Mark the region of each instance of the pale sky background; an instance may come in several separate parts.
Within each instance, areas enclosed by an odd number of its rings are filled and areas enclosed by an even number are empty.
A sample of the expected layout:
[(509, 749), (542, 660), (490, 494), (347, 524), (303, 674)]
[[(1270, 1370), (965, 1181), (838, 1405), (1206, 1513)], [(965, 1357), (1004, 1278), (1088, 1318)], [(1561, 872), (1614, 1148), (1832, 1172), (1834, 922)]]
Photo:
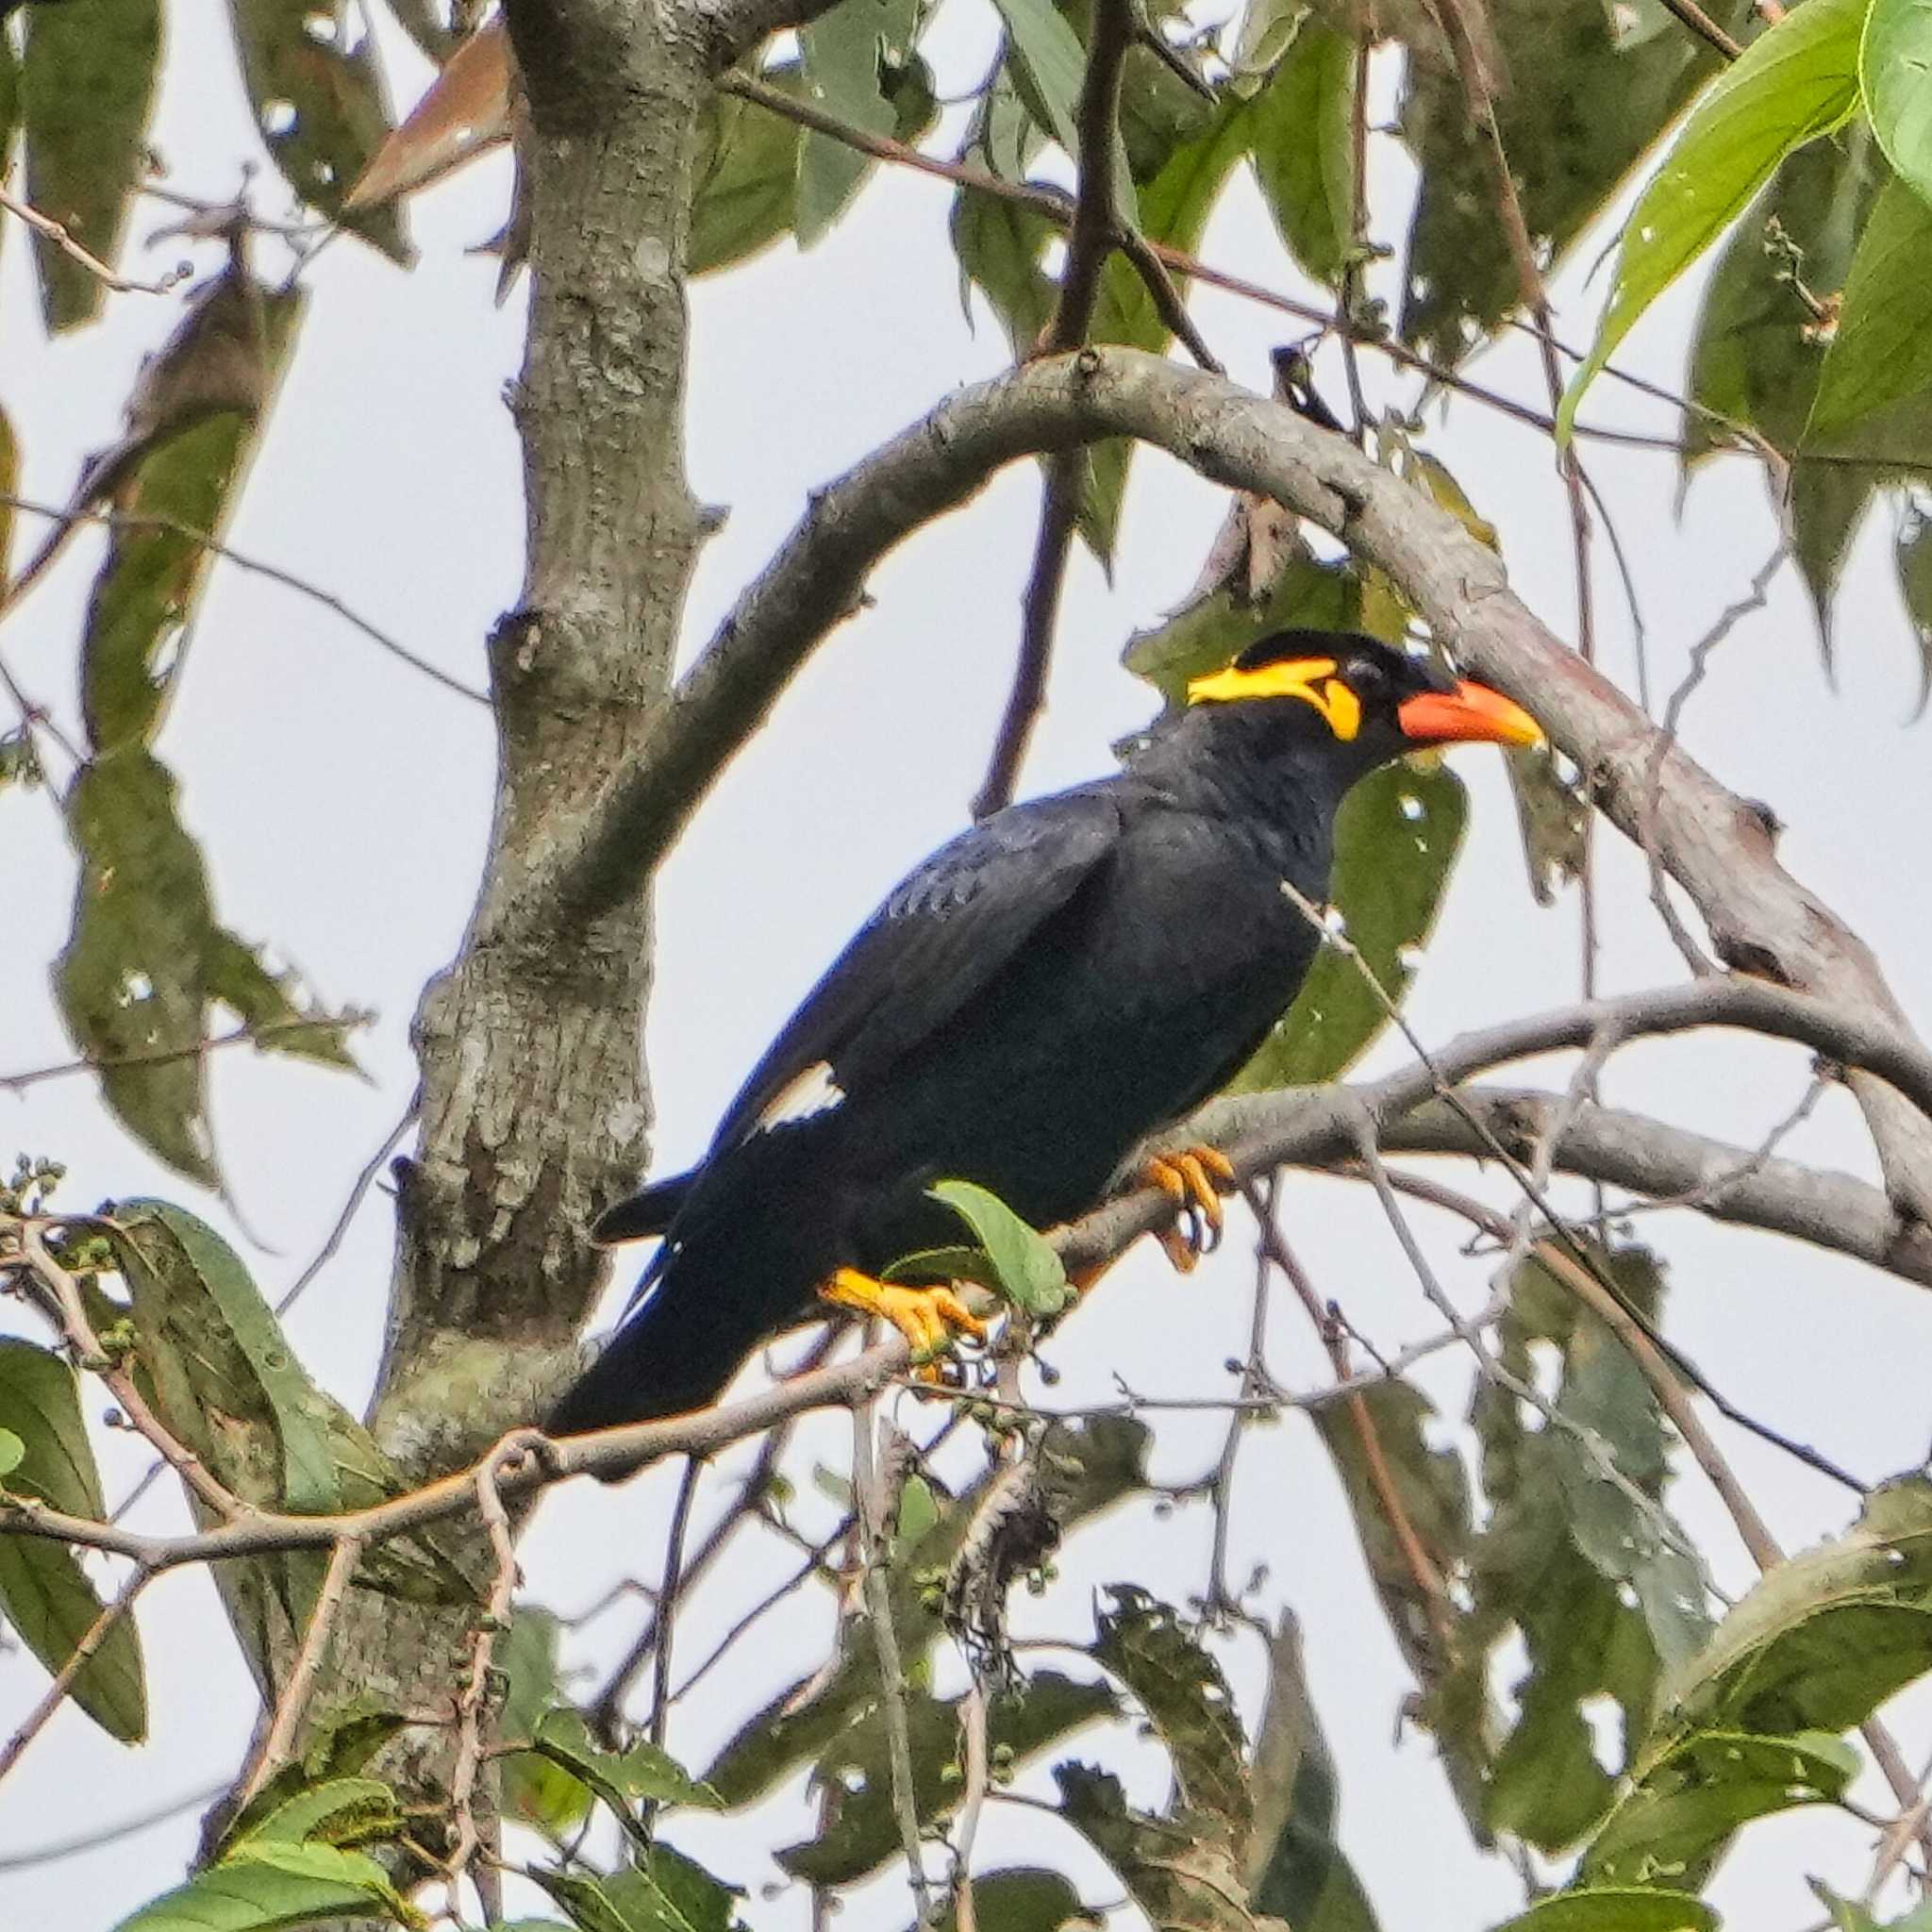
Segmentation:
[[(217, 1059), (215, 1129), (234, 1194), (261, 1245), (121, 1135), (79, 1078), (0, 1097), (0, 1137), (69, 1163), (68, 1205), (150, 1191), (181, 1199), (236, 1239), (271, 1297), (302, 1270), (412, 1090), (406, 1027), (423, 980), (451, 955), (475, 892), (492, 781), (488, 720), (286, 588), (217, 566), (160, 746), (207, 855), (223, 920), (298, 963), (327, 1001), (380, 1009), (356, 1045), (367, 1084), (244, 1054)], [(871, 584), (875, 604), (822, 652), (707, 805), (662, 874), (649, 1040), (661, 1167), (693, 1156), (749, 1062), (849, 931), (906, 867), (959, 826), (982, 770), (1011, 666), (1038, 486), (1024, 467), (896, 556)], [(491, 307), (494, 262), (466, 253), (499, 225), (508, 170), (498, 156), (416, 201), (412, 275), (345, 241), (313, 265), (311, 309), (229, 540), (325, 587), (453, 674), (481, 683), (484, 634), (519, 588), (522, 522), (518, 456), (501, 391), (521, 358), (524, 300)], [(695, 492), (731, 513), (703, 557), (685, 636), (693, 651), (823, 481), (1008, 354), (996, 325), (961, 318), (941, 183), (892, 175), (811, 255), (778, 246), (746, 269), (693, 286), (689, 463)], [(1864, 530), (1840, 614), (1840, 690), (1827, 689), (1795, 575), (1723, 646), (1684, 720), (1685, 741), (1727, 784), (1777, 808), (1786, 861), (1873, 945), (1922, 1026), (1932, 1022), (1921, 865), (1932, 785), (1923, 732), (1905, 728), (1917, 679), (1880, 515)], [(1254, 1436), (1241, 1468), (1231, 1574), (1270, 1561), (1260, 1606), (1302, 1618), (1311, 1684), (1341, 1767), (1341, 1837), (1391, 1932), (1477, 1932), (1518, 1907), (1514, 1878), (1472, 1852), (1424, 1736), (1395, 1728), (1404, 1674), (1315, 1433), (1300, 1418)], [(1677, 1216), (1645, 1219), (1674, 1265), (1667, 1328), (1737, 1402), (1873, 1478), (1918, 1464), (1927, 1447), (1932, 1299), (1855, 1265)], [(0, 1795), (0, 1923), (97, 1932), (176, 1878), (196, 1833), (193, 1809), (82, 1857), (9, 1871), (7, 1857), (217, 1783), (240, 1761), (255, 1699), (207, 1582), (191, 1572), (143, 1598), (153, 1740), (130, 1753), (64, 1710)], [(1225, 500), (1160, 458), (1138, 459), (1113, 586), (1075, 556), (1048, 711), (1023, 783), (1036, 792), (1108, 768), (1109, 743), (1153, 708), (1117, 654), (1193, 582)], [(1575, 996), (1576, 908), (1533, 905), (1497, 757), (1478, 748), (1456, 756), (1474, 792), (1474, 834), (1408, 1011), (1428, 1040)], [(1592, 447), (1588, 458), (1637, 566), (1659, 692), (1774, 544), (1760, 480), (1740, 458), (1713, 462), (1678, 513), (1670, 458)], [(24, 493), (62, 500), (84, 454), (113, 440), (135, 361), (168, 333), (175, 303), (111, 297), (106, 323), (47, 346), (39, 334), (24, 237), (10, 222), (0, 259), (0, 394), (25, 447)], [(1149, 1247), (1050, 1345), (1064, 1407), (1108, 1398), (1116, 1372), (1144, 1395), (1219, 1394), (1244, 1337), (1250, 1264), (1239, 1219), (1223, 1262), (1177, 1282)], [(1541, 440), (1476, 407), (1432, 412), (1432, 443), (1504, 536), (1514, 586), (1563, 635), (1574, 634), (1565, 501)], [(9, 930), (0, 956), (0, 1074), (69, 1058), (45, 975), (70, 924), (74, 866), (50, 801), (0, 794)], [(1800, 1098), (1809, 1073), (1797, 1051), (1715, 1038), (1626, 1050), (1609, 1070), (1608, 1096), (1748, 1144)], [(522, 1549), (530, 1597), (575, 1614), (627, 1572), (656, 1580), (674, 1470), (553, 1495)], [(1321, 1288), (1388, 1345), (1436, 1326), (1372, 1199), (1347, 1184), (1291, 1179), (1286, 1223)], [(217, 10), (179, 7), (155, 140), (181, 190), (227, 194), (254, 138)], [(1098, 1585), (1127, 1577), (1182, 1595), (1205, 1578), (1208, 1515), (1122, 1513), (1072, 1544), (1046, 1600), (1017, 1599), (1023, 1630), (1083, 1639)], [(1752, 1827), (1712, 1894), (1736, 1926), (1798, 1927), (1819, 1917), (1805, 1874), (1861, 1890), (1872, 1834), (1820, 1813)], [(369, 1394), (390, 1265), (391, 1215), (375, 1195), (289, 1325), (309, 1370), (353, 1407)], [(749, 1709), (819, 1661), (830, 1607), (802, 1598), (673, 1717), (672, 1747), (696, 1767)], [(0, 634), (15, 675), (71, 717), (76, 628), (100, 541), (86, 536)], [(669, 1835), (741, 1885), (758, 1932), (804, 1924), (762, 1849), (806, 1832), (797, 1791), (751, 1813), (675, 1824)], [(1602, 841), (1608, 991), (1679, 978), (1629, 852)], [(1791, 1548), (1843, 1526), (1851, 1499), (1758, 1443), (1721, 1433), (1757, 1501)], [(1298, 282), (1244, 177), (1217, 211), (1203, 256), (1287, 291)], [(677, 1656), (687, 1669), (790, 1557), (748, 1548), (682, 1611)], [(1260, 387), (1286, 319), (1204, 290), (1192, 311), (1234, 375)], [(977, 1864), (1071, 1856), (1090, 1903), (1117, 1901), (1119, 1885), (1091, 1856), (1048, 1844), (1038, 1818), (992, 1806)], [(1676, 385), (1696, 282), (1674, 291), (1630, 340), (1624, 364)], [(1729, 1524), (1694, 1472), (1673, 1497), (1730, 1593), (1751, 1575)], [(1857, 1109), (1833, 1093), (1786, 1151), (1871, 1174)], [(994, 29), (984, 0), (952, 0), (933, 46), (944, 91), (983, 58)], [(1159, 1417), (1157, 1473), (1196, 1476), (1219, 1447), (1218, 1416)], [(1299, 1388), (1327, 1374), (1301, 1314), (1277, 1306), (1270, 1358)], [(1631, 682), (1631, 626), (1602, 542), (1598, 623), (1608, 672)], [(1448, 1223), (1419, 1215), (1440, 1269), (1473, 1310), (1488, 1286)], [(641, 1611), (630, 1602), (578, 1633), (572, 1657), (590, 1670), (622, 1655)], [(1159, 1754), (1091, 1737), (1076, 1751), (1124, 1764), (1138, 1802), (1161, 1801)], [(1541, 373), (1523, 342), (1480, 361), (1479, 379), (1541, 402)], [(0, 1730), (29, 1707), (45, 1680), (17, 1651), (0, 1658)], [(1591, 241), (1557, 285), (1570, 338), (1589, 333)], [(1587, 414), (1670, 430), (1671, 414), (1602, 383)], [(1409, 172), (1393, 142), (1376, 141), (1374, 176), (1383, 236)], [(893, 1928), (908, 1919), (902, 1877), (889, 1871), (849, 1922)], [(1932, 1702), (1908, 1696), (1894, 1714), (1915, 1764), (1932, 1742)], [(1259, 1651), (1244, 1639), (1220, 1647), (1252, 1719)], [(1469, 1374), (1446, 1356), (1420, 1378), (1457, 1417)], [(111, 1496), (146, 1464), (123, 1439), (103, 1445)], [(395, 92), (413, 99), (428, 69), (391, 33)], [(185, 1512), (158, 1488), (136, 1521), (178, 1528)], [(730, 1499), (723, 1472), (705, 1482), (696, 1528)], [(1374, 400), (1413, 394), (1365, 355)], [(812, 1439), (840, 1465), (844, 1424), (826, 1420)], [(283, 213), (278, 181), (259, 177), (258, 207)], [(168, 217), (144, 203), (137, 239)]]

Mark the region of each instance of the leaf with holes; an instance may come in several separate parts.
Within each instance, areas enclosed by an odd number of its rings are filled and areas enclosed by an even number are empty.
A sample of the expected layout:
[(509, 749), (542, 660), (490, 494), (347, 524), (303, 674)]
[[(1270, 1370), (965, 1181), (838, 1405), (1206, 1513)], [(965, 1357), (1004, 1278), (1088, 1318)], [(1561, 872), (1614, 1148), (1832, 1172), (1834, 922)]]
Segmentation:
[[(99, 1479), (80, 1411), (75, 1373), (60, 1357), (20, 1338), (0, 1338), (0, 1424), (22, 1452), (0, 1484), (11, 1495), (34, 1499), (59, 1512), (98, 1521), (105, 1515)], [(22, 1536), (0, 1536), (0, 1610), (50, 1674), (64, 1666), (103, 1610), (102, 1602), (74, 1554), (58, 1542)], [(145, 1737), (147, 1721), (142, 1657), (134, 1624), (123, 1616), (75, 1676), (70, 1694), (80, 1708), (119, 1741), (137, 1742)]]
[(232, 26), (256, 122), (275, 163), (298, 196), (406, 266), (413, 258), (395, 205), (386, 204), (344, 211), (344, 199), (384, 142), (391, 124), (375, 42), (353, 8), (331, 0), (228, 0)]
[(948, 1179), (935, 1183), (927, 1191), (968, 1224), (991, 1262), (998, 1290), (1008, 1302), (1035, 1320), (1048, 1320), (1062, 1311), (1074, 1297), (1056, 1251), (1045, 1240), (988, 1190), (970, 1182)]
[(206, 539), (218, 539), (237, 499), (302, 312), (302, 295), (268, 291), (233, 267), (205, 285), (183, 322), (141, 377), (122, 442), (89, 465), (75, 492), (76, 508), (110, 498), (117, 520), (92, 588), (81, 645), (81, 702), (90, 742), (100, 753), (154, 741), (179, 669), (181, 647), (213, 558)]
[(78, 1050), (99, 1065), (103, 1094), (111, 1111), (153, 1153), (196, 1181), (212, 1187), (218, 1180), (207, 1117), (205, 1041), (215, 1023), (213, 1002), (233, 999), (256, 1026), (260, 1046), (350, 1065), (340, 1041), (346, 1024), (304, 1003), (292, 980), (278, 980), (255, 959), (244, 982), (237, 955), (247, 950), (216, 924), (200, 850), (177, 819), (175, 778), (144, 749), (132, 745), (85, 765), (67, 795), (67, 828), (82, 858), (73, 931), (55, 967), (56, 991), (66, 1025)]
[[(158, 82), (161, 42), (160, 0), (65, 0), (65, 5), (29, 8), (20, 78), (21, 118), (25, 139), (25, 200), (59, 224), (96, 258), (112, 265), (118, 255), (131, 200), (144, 171), (144, 143)], [(100, 277), (61, 250), (56, 242), (36, 232), (33, 239), (42, 316), (50, 333), (91, 320), (98, 313), (107, 291)]]
[(1870, 1496), (1857, 1526), (1841, 1538), (1796, 1555), (1769, 1574), (1731, 1608), (1702, 1650), (1676, 1670), (1665, 1685), (1662, 1724), (1669, 1729), (1723, 1728), (1775, 1734), (1815, 1730), (1836, 1733), (1861, 1722), (1899, 1689), (1932, 1671), (1932, 1483), (1916, 1476), (1886, 1486)]
[(1681, 1740), (1646, 1766), (1635, 1786), (1623, 1796), (1592, 1840), (1579, 1870), (1584, 1883), (1593, 1885), (1702, 1885), (1737, 1829), (1753, 1819), (1806, 1806), (1840, 1802), (1859, 1768), (1858, 1753), (1838, 1737), (1818, 1733), (1781, 1737), (1726, 1732), (1700, 1732)]
[[(813, 1884), (841, 1885), (857, 1881), (900, 1852), (902, 1842), (895, 1812), (887, 1726), (883, 1709), (877, 1703), (845, 1726), (817, 1761), (815, 1781), (843, 1793), (838, 1810), (816, 1838), (783, 1849), (777, 1858), (788, 1872)], [(1062, 1742), (1090, 1724), (1119, 1716), (1119, 1699), (1106, 1684), (1075, 1682), (1058, 1673), (1041, 1672), (992, 1704), (989, 1719), (989, 1747), (1020, 1764)], [(949, 1816), (964, 1795), (956, 1764), (960, 1734), (959, 1703), (908, 1689), (905, 1699), (913, 1769), (913, 1804), (923, 1828)]]
[(1858, 39), (1866, 0), (1816, 0), (1792, 9), (1754, 42), (1704, 91), (1665, 162), (1639, 200), (1623, 232), (1611, 291), (1588, 358), (1571, 379), (1557, 412), (1557, 436), (1567, 439), (1581, 396), (1638, 318), (1746, 207), (1790, 151), (1841, 125), (1857, 108)]
[[(918, 0), (841, 0), (799, 30), (805, 99), (844, 124), (877, 136), (893, 136), (897, 120), (886, 75), (908, 67), (918, 18)], [(809, 247), (827, 231), (851, 202), (875, 162), (850, 145), (815, 131), (807, 131), (799, 158), (793, 227), (800, 248)]]
[[(1620, 44), (1611, 21), (1625, 11), (1598, 0), (1490, 0), (1474, 17), (1485, 25), (1494, 70), (1496, 121), (1529, 234), (1548, 275), (1560, 262), (1643, 161), (1657, 136), (1718, 63), (1717, 57), (1680, 27), (1628, 48)], [(1404, 341), (1452, 365), (1473, 352), (1524, 299), (1507, 227), (1498, 210), (1494, 157), (1452, 52), (1438, 30), (1418, 22), (1407, 70), (1399, 129), (1421, 175), (1407, 246), (1400, 330)], [(1755, 17), (1748, 0), (1716, 0), (1706, 9), (1736, 31)]]

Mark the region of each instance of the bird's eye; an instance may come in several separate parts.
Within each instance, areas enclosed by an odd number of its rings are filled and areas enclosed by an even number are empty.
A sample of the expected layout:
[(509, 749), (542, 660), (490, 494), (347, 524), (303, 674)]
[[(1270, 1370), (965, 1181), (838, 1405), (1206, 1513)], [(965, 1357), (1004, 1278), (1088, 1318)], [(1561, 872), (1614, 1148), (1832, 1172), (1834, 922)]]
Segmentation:
[(1347, 681), (1358, 697), (1372, 703), (1388, 695), (1391, 687), (1389, 677), (1384, 668), (1373, 659), (1357, 658), (1350, 662), (1347, 668)]

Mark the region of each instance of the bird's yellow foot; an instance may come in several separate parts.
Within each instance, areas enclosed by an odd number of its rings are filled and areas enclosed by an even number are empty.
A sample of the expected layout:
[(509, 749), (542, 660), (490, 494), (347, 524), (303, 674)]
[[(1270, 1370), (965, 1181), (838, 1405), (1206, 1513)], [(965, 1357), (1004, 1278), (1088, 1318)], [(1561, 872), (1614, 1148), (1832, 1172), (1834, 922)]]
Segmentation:
[(818, 1291), (822, 1298), (840, 1306), (887, 1320), (906, 1337), (916, 1359), (925, 1363), (947, 1349), (958, 1335), (984, 1341), (990, 1324), (971, 1311), (954, 1290), (946, 1286), (910, 1287), (883, 1282), (854, 1269), (841, 1267)]
[(1216, 1148), (1199, 1145), (1150, 1159), (1141, 1172), (1142, 1183), (1159, 1187), (1174, 1199), (1177, 1212), (1176, 1224), (1156, 1234), (1175, 1271), (1185, 1274), (1192, 1271), (1200, 1255), (1217, 1244), (1225, 1222), (1220, 1193), (1234, 1187), (1237, 1177), (1233, 1163)]

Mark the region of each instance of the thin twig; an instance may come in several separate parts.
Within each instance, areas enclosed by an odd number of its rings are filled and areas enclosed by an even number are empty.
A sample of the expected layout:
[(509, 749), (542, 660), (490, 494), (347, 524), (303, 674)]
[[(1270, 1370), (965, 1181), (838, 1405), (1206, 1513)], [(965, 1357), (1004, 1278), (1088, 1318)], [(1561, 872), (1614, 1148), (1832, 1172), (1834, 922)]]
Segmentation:
[(170, 1431), (154, 1413), (130, 1372), (106, 1351), (88, 1316), (76, 1280), (49, 1251), (40, 1221), (26, 1220), (16, 1224), (21, 1254), (31, 1273), (51, 1294), (67, 1340), (84, 1365), (100, 1376), (130, 1424), (157, 1450), (201, 1502), (231, 1526), (246, 1521), (258, 1513), (225, 1487), (197, 1457)]
[(57, 1078), (204, 1058), (213, 1052), (243, 1044), (268, 1050), (286, 1038), (320, 1033), (344, 1034), (372, 1024), (376, 1015), (365, 1009), (349, 1009), (341, 1014), (242, 1025), (225, 1034), (208, 1037), (180, 1047), (145, 1049), (106, 1057), (83, 1058), (0, 1075), (0, 1088), (16, 1093)]
[(1661, 802), (1664, 764), (1678, 737), (1682, 716), (1689, 700), (1706, 676), (1710, 657), (1741, 620), (1766, 607), (1771, 584), (1790, 555), (1789, 541), (1784, 536), (1754, 575), (1746, 594), (1729, 604), (1690, 648), (1686, 675), (1672, 693), (1651, 748), (1639, 809), (1639, 841), (1648, 863), (1651, 899), (1670, 937), (1693, 974), (1711, 974), (1717, 970), (1690, 933), (1671, 902), (1657, 837), (1657, 823)]
[(282, 1297), (275, 1304), (274, 1312), (278, 1319), (286, 1314), (339, 1250), (348, 1229), (378, 1175), (416, 1118), (417, 1103), (413, 1097), (400, 1119), (358, 1174), (337, 1218), (324, 1242)]
[(475, 1795), (478, 1774), (486, 1753), (485, 1722), (491, 1696), (491, 1667), (496, 1638), (508, 1624), (514, 1592), (520, 1578), (510, 1526), (496, 1472), (509, 1459), (502, 1445), (475, 1471), (475, 1488), (479, 1517), (485, 1527), (495, 1561), (488, 1601), (472, 1637), (470, 1669), (457, 1697), (458, 1745), (449, 1782), (450, 1809), (456, 1823), (455, 1842), (443, 1868), (454, 1908), (458, 1886), (475, 1854), (484, 1847), (484, 1836), (475, 1819)]
[(917, 1809), (903, 1674), (884, 1553), (884, 1499), (879, 1493), (874, 1444), (874, 1406), (870, 1401), (853, 1408), (853, 1486), (867, 1619), (880, 1671), (880, 1696), (887, 1735), (893, 1808), (917, 1907), (918, 1925), (923, 1931), (935, 1922), (935, 1902), (924, 1863)]
[(976, 1906), (971, 1874), (971, 1862), (981, 1817), (991, 1786), (988, 1702), (979, 1673), (974, 1672), (959, 1703), (958, 1715), (963, 1755), (961, 1796), (953, 1840), (952, 1890), (956, 1932), (977, 1932)]
[(65, 225), (0, 188), (0, 206), (51, 242), (111, 291), (165, 295), (193, 275), (192, 266), (182, 261), (157, 281), (145, 281), (123, 276), (78, 242)]
[(675, 1612), (683, 1579), (684, 1545), (692, 1505), (705, 1464), (697, 1457), (688, 1459), (678, 1486), (666, 1543), (662, 1577), (653, 1621), (656, 1638), (653, 1697), (648, 1734), (651, 1742), (660, 1749), (664, 1748), (669, 1717), (672, 1657)]
[(238, 1819), (294, 1754), (297, 1736), (313, 1696), (332, 1630), (363, 1547), (359, 1538), (346, 1534), (335, 1545), (297, 1654), (260, 1742), (238, 1781), (232, 1814)]
[[(370, 641), (452, 692), (486, 708), (491, 703), (488, 693), (457, 678), (357, 611), (341, 598), (289, 570), (238, 550), (209, 532), (168, 515), (95, 508), (62, 508), (8, 493), (0, 493), (0, 504), (64, 525), (93, 525), (115, 530), (164, 532), (187, 541), (236, 568), (292, 591), (329, 610)], [(24, 577), (0, 589), (0, 608), (9, 608), (28, 586)]]
[(0, 1780), (4, 1780), (25, 1750), (68, 1697), (76, 1677), (121, 1621), (130, 1612), (137, 1598), (158, 1573), (150, 1568), (138, 1565), (115, 1597), (104, 1606), (51, 1680), (41, 1700), (0, 1747)]

